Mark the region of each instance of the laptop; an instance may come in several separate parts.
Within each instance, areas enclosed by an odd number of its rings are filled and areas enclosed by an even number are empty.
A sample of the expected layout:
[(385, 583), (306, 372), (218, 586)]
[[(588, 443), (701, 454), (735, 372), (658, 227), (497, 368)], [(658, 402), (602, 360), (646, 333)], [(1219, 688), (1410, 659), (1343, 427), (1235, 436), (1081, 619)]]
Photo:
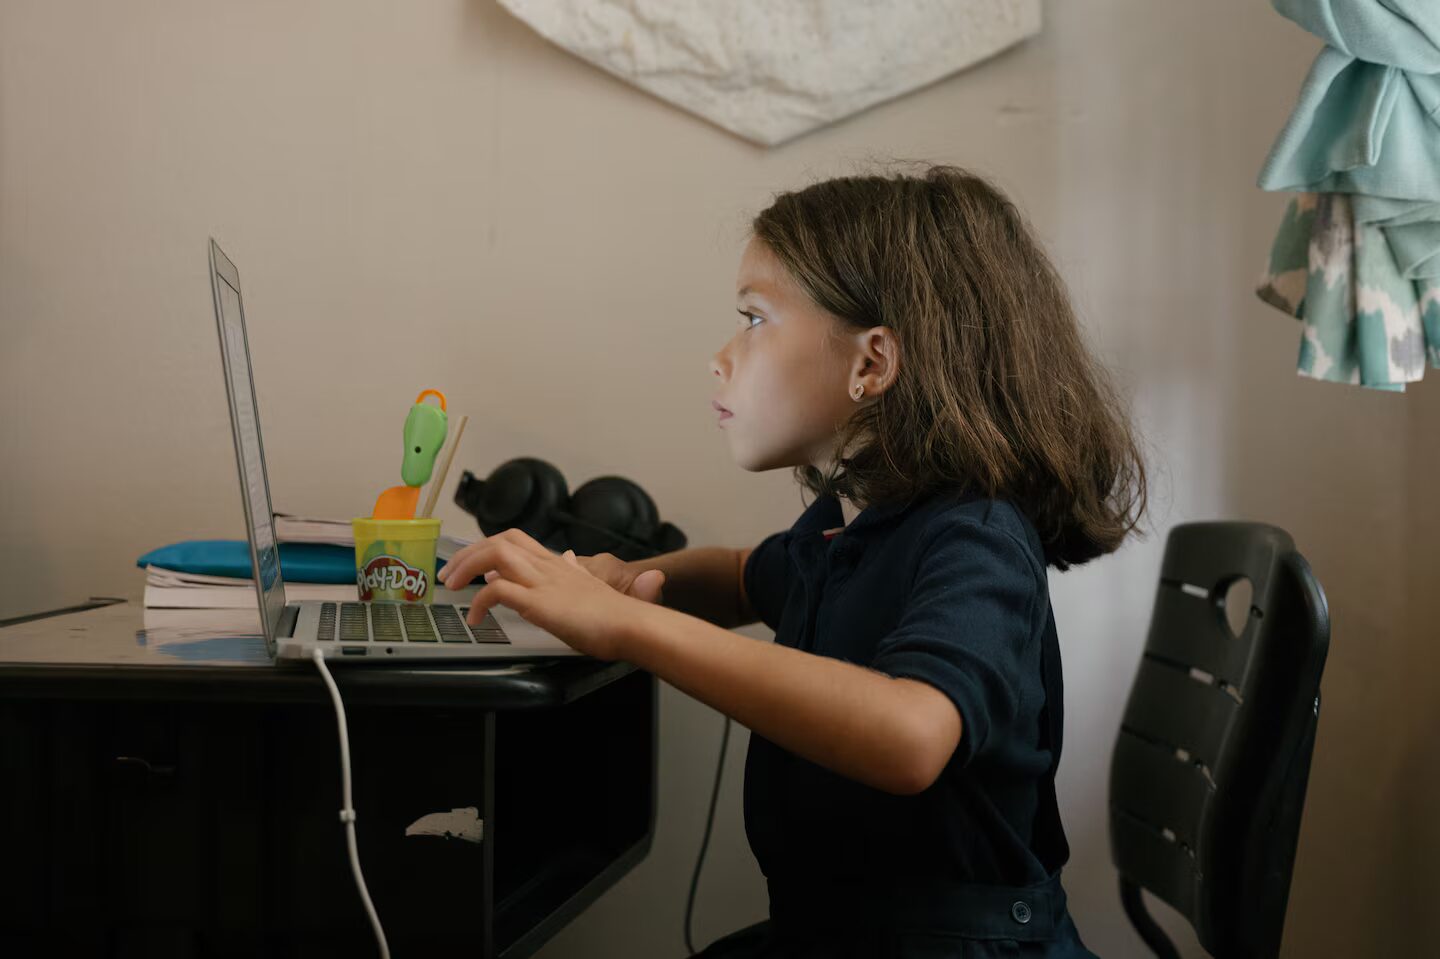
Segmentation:
[(326, 658), (341, 657), (356, 663), (391, 663), (397, 660), (488, 660), (583, 655), (554, 636), (504, 609), (506, 623), (503, 629), (493, 610), (474, 628), (465, 623), (468, 607), (440, 603), (286, 601), (270, 497), (237, 268), (211, 238), (210, 245), (211, 282), (244, 509), (265, 642), (271, 659), (310, 659), (318, 647)]

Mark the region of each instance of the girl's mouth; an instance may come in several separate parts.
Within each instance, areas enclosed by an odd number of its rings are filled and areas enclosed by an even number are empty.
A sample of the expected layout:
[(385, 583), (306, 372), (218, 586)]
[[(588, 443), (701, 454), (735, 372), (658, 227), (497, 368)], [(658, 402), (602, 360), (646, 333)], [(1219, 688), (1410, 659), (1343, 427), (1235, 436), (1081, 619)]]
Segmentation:
[(722, 423), (733, 416), (733, 413), (724, 407), (717, 401), (712, 401), (712, 407), (718, 412), (718, 418), (717, 422)]

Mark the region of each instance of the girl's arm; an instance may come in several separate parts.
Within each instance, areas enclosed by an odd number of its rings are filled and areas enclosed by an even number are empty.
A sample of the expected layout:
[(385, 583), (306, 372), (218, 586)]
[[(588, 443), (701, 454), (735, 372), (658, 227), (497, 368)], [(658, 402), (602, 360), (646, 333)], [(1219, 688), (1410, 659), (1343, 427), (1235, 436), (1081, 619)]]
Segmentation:
[(893, 794), (915, 794), (934, 783), (959, 743), (962, 732), (959, 712), (947, 696), (926, 683), (906, 678), (895, 678), (854, 664), (739, 635), (670, 608), (638, 603), (618, 639), (618, 657), (639, 666), (737, 721), (782, 748), (844, 776)]
[(625, 564), (631, 574), (653, 569), (664, 571), (663, 605), (728, 629), (757, 622), (757, 616), (744, 593), (742, 578), (743, 569), (751, 550), (711, 546), (684, 549)]
[[(948, 696), (918, 679), (894, 678), (858, 665), (743, 636), (683, 612), (626, 595), (583, 567), (573, 552), (558, 557), (521, 531), (512, 528), (459, 551), (436, 576), (450, 589), (460, 589), (482, 573), (487, 583), (473, 596), (466, 621), (478, 624), (492, 606), (502, 603), (588, 656), (629, 661), (736, 720), (782, 748), (844, 776), (897, 795), (921, 792), (935, 781), (961, 741), (961, 715)], [(672, 553), (669, 562), (685, 581), (687, 565), (693, 582), (734, 583), (738, 605), (740, 552), (697, 550)], [(713, 606), (723, 614), (727, 601), (721, 588)]]

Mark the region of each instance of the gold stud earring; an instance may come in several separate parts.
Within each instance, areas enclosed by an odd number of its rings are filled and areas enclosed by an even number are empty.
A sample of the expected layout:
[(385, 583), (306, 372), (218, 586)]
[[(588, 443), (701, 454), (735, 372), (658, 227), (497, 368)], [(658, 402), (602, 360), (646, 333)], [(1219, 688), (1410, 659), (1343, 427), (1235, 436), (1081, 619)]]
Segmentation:
[(858, 382), (854, 387), (851, 394), (853, 399), (858, 402), (862, 397), (864, 393), (864, 385)]

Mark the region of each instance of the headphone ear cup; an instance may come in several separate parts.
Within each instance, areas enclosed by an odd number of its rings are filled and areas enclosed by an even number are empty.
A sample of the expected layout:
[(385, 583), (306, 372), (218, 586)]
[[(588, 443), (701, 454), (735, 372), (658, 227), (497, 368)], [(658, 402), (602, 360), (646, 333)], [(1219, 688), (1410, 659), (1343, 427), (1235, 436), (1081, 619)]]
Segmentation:
[(568, 511), (574, 518), (601, 529), (597, 530), (577, 523), (566, 524), (571, 547), (580, 555), (593, 555), (598, 552), (611, 551), (618, 557), (626, 560), (640, 558), (642, 551), (635, 546), (614, 540), (600, 530), (606, 530), (628, 539), (647, 545), (654, 535), (658, 522), (657, 508), (649, 495), (635, 483), (622, 477), (606, 476), (589, 480), (577, 489), (570, 498)]
[(564, 508), (568, 497), (568, 488), (563, 476), (555, 466), (537, 458), (524, 457), (510, 460), (495, 469), (484, 483), (474, 511), (483, 533), (490, 536), (509, 528), (519, 528), (542, 544), (556, 532), (559, 524), (556, 511)]
[(689, 540), (684, 533), (672, 524), (667, 522), (661, 522), (653, 542), (660, 553), (668, 553), (685, 548)]

